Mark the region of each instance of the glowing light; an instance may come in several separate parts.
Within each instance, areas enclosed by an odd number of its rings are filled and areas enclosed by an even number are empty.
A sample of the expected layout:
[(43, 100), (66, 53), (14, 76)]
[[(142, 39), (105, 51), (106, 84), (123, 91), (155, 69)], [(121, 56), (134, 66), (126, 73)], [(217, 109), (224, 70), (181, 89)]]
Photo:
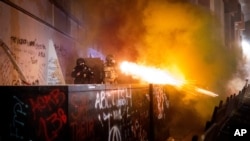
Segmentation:
[(250, 58), (250, 46), (248, 42), (244, 40), (241, 42), (241, 43), (243, 51), (243, 53), (247, 56), (245, 57)]
[(193, 90), (199, 93), (214, 97), (219, 96), (213, 92), (200, 88), (194, 86), (186, 83), (188, 82), (186, 81), (180, 77), (175, 77), (167, 71), (164, 71), (160, 69), (152, 67), (147, 66), (139, 65), (135, 63), (125, 61), (120, 64), (120, 68), (123, 73), (133, 76), (135, 78), (146, 81), (146, 82), (156, 84), (167, 84), (169, 85), (181, 87), (182, 86), (187, 86)]
[(243, 54), (246, 60), (245, 66), (244, 66), (247, 73), (248, 71), (248, 74), (246, 75), (250, 76), (249, 69), (250, 71), (250, 64), (249, 66), (250, 62), (250, 47), (249, 42), (248, 42), (245, 40), (244, 40), (241, 42), (242, 46)]
[(173, 77), (169, 72), (158, 69), (153, 67), (149, 67), (141, 65), (139, 65), (135, 63), (125, 61), (121, 63), (120, 67), (122, 72), (128, 75), (132, 75), (134, 77), (138, 79), (143, 80), (149, 83), (160, 84), (168, 84), (176, 86), (180, 86), (184, 84), (184, 80), (178, 79)]
[(200, 93), (214, 97), (219, 96), (215, 93), (201, 88), (196, 87), (195, 90)]

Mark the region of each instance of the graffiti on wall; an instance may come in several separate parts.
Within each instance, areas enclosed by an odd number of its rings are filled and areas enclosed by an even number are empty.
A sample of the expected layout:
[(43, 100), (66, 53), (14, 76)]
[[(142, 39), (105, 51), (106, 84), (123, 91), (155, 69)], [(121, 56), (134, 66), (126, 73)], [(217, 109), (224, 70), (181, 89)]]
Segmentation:
[[(10, 36), (10, 45), (8, 46), (3, 42), (0, 44), (2, 49), (5, 49), (5, 53), (1, 48), (0, 52), (2, 54), (0, 58), (1, 58), (1, 66), (0, 71), (3, 73), (1, 73), (0, 77), (2, 86), (3, 85), (21, 85), (23, 84), (21, 80), (25, 80), (29, 84), (43, 84), (46, 80), (46, 72), (45, 74), (46, 66), (46, 48), (44, 44), (38, 43), (38, 41), (34, 40), (30, 40), (14, 36)], [(24, 78), (20, 78), (20, 73), (22, 74)], [(6, 78), (4, 77), (9, 76)]]
[[(46, 84), (65, 84), (64, 77), (62, 73), (61, 69), (54, 46), (57, 47), (60, 55), (65, 54), (65, 50), (60, 46), (58, 46), (53, 43), (52, 46), (49, 41), (49, 47), (42, 43), (39, 43), (36, 39), (32, 40), (27, 39), (14, 36), (10, 36), (10, 47), (8, 47), (8, 52), (11, 52), (11, 58), (2, 50), (0, 50), (1, 58), (0, 62), (1, 62), (0, 70), (1, 74), (0, 76), (0, 80), (1, 85), (23, 85), (22, 79), (18, 76), (16, 68), (13, 64), (13, 59), (16, 66), (17, 64), (19, 69), (20, 67), (19, 74), (20, 72), (24, 75), (26, 83), (29, 85)], [(0, 47), (6, 47), (4, 42), (0, 43)]]
[(27, 104), (26, 104), (22, 101), (16, 96), (13, 96), (14, 104), (12, 108), (13, 110), (12, 117), (12, 121), (10, 125), (10, 136), (16, 138), (14, 139), (18, 139), (23, 140), (24, 138), (23, 134), (20, 132), (23, 130), (25, 130), (25, 121), (23, 117), (27, 118), (28, 106)]
[(10, 96), (5, 100), (9, 100), (9, 105), (5, 105), (9, 107), (5, 120), (1, 124), (5, 130), (3, 134), (3, 139), (8, 140), (26, 141), (28, 140), (58, 141), (67, 138), (68, 132), (67, 124), (68, 119), (67, 114), (67, 92), (65, 87), (55, 87), (42, 90), (41, 91), (42, 87), (34, 87), (30, 89), (25, 89), (25, 87), (18, 87), (17, 90), (13, 90), (13, 88), (9, 87), (5, 87), (6, 92)]
[(49, 46), (47, 56), (48, 56), (47, 67), (47, 84), (51, 85), (56, 84), (65, 84), (65, 82), (63, 74), (58, 59), (55, 48), (54, 47), (53, 48), (54, 44), (52, 40), (49, 41)]
[(146, 94), (134, 95), (135, 91), (128, 87), (129, 88), (120, 88), (112, 90), (105, 90), (80, 93), (76, 93), (70, 94), (69, 99), (69, 120), (71, 133), (73, 133), (71, 136), (71, 140), (76, 141), (86, 140), (109, 141), (118, 141), (127, 140), (134, 141), (139, 140), (143, 141), (148, 139), (148, 104), (145, 97)]
[[(68, 86), (0, 86), (1, 92), (7, 96), (0, 103), (0, 110), (7, 111), (0, 122), (0, 138), (4, 141), (10, 140), (23, 141), (29, 140), (44, 141), (59, 141), (63, 140), (80, 141), (87, 141), (91, 140), (100, 141), (148, 141), (151, 133), (150, 127), (150, 114), (154, 115), (155, 124), (154, 127), (157, 132), (154, 140), (162, 140), (166, 139), (168, 135), (167, 112), (169, 101), (164, 89), (157, 87), (154, 90), (154, 113), (151, 113), (149, 109), (150, 101), (148, 94), (149, 91), (147, 87), (143, 88), (121, 87), (113, 87), (113, 89), (109, 89), (77, 91), (68, 92)], [(83, 86), (75, 86), (79, 88)]]
[(0, 39), (0, 69), (0, 83), (3, 85), (8, 85), (13, 84), (11, 85), (16, 85), (20, 83), (21, 83), (20, 79), (25, 79), (19, 67), (16, 63), (15, 58), (16, 58), (14, 53), (13, 55), (13, 52), (11, 52), (8, 46)]
[(46, 81), (46, 72), (45, 74), (46, 66), (46, 54), (47, 50), (46, 49), (46, 45), (42, 43), (39, 43), (36, 39), (30, 40), (24, 38), (13, 36), (10, 37), (11, 40), (10, 45), (12, 49), (15, 54), (16, 58), (15, 58), (17, 63), (18, 63), (24, 74), (28, 82), (31, 83), (38, 82), (38, 81), (42, 84), (44, 84)]

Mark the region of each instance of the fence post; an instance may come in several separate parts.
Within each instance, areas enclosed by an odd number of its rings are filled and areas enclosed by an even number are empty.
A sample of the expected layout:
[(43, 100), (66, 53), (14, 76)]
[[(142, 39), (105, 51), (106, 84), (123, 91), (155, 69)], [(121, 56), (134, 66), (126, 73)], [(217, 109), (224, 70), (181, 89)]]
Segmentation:
[(149, 105), (149, 123), (150, 121), (149, 125), (149, 129), (150, 127), (149, 132), (150, 132), (149, 135), (149, 141), (154, 141), (154, 115), (153, 108), (154, 104), (153, 101), (154, 103), (153, 96), (153, 84), (149, 84), (149, 100), (150, 98)]

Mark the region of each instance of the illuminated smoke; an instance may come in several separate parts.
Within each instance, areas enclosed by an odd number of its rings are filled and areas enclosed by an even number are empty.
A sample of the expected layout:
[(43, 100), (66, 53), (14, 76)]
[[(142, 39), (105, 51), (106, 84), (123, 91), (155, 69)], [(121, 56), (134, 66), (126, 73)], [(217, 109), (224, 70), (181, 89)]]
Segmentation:
[(237, 70), (240, 51), (236, 49), (229, 49), (223, 45), (223, 39), (220, 38), (218, 31), (220, 31), (220, 25), (209, 12), (195, 5), (185, 2), (185, 0), (142, 0), (138, 1), (132, 0), (109, 0), (105, 1), (93, 0), (80, 1), (83, 24), (85, 38), (82, 41), (83, 47), (87, 47), (94, 46), (105, 54), (112, 54), (116, 57), (117, 61), (126, 60), (143, 63), (165, 69), (182, 72), (188, 80), (196, 83), (196, 84), (214, 91), (222, 96), (231, 94), (226, 87), (228, 82), (238, 70)]
[(235, 74), (233, 79), (229, 81), (228, 86), (228, 88), (235, 92), (242, 90), (242, 86), (247, 85), (245, 84), (249, 82), (247, 81), (250, 77), (250, 72), (249, 74), (250, 68), (250, 48), (249, 43), (246, 38), (243, 37), (243, 39), (241, 43), (242, 51), (242, 59), (243, 60), (239, 61), (240, 71), (239, 71)]
[(140, 56), (139, 61), (148, 63), (150, 65), (158, 65), (158, 67), (180, 70), (188, 80), (194, 81), (199, 85), (206, 87), (222, 95), (226, 93), (225, 87), (227, 82), (233, 77), (237, 70), (237, 55), (238, 51), (233, 51), (223, 45), (222, 40), (218, 35), (219, 28), (215, 20), (208, 12), (189, 4), (177, 3), (172, 4), (168, 3), (163, 4), (161, 0), (156, 2), (151, 2), (147, 9), (145, 11), (145, 16), (144, 23), (147, 33), (144, 37), (143, 46), (139, 48), (137, 48)]
[[(127, 60), (163, 69), (169, 70), (173, 72), (181, 72), (185, 77), (185, 79), (197, 86), (208, 89), (217, 93), (223, 98), (233, 93), (228, 88), (228, 83), (240, 71), (239, 64), (242, 59), (240, 49), (236, 48), (229, 48), (223, 45), (223, 39), (219, 37), (220, 24), (209, 12), (195, 5), (185, 2), (185, 0), (107, 0), (103, 1), (97, 0), (83, 0), (81, 5), (84, 33), (85, 37), (82, 41), (85, 47), (94, 45), (101, 49), (105, 54), (113, 53), (118, 60)], [(181, 94), (171, 96), (176, 97), (180, 102), (175, 104), (180, 108), (185, 104), (185, 108), (192, 112), (195, 116), (191, 123), (195, 126), (209, 117), (212, 112), (213, 107), (219, 102), (215, 100), (211, 102), (202, 98), (197, 99), (196, 94), (184, 94), (188, 91), (182, 91)], [(190, 113), (184, 113), (172, 121), (177, 122), (182, 120), (191, 115)], [(234, 87), (234, 83), (229, 86)]]
[[(180, 88), (184, 86), (191, 88), (192, 88), (192, 90), (196, 92), (214, 97), (219, 96), (213, 92), (200, 88), (196, 86), (191, 85), (187, 82), (186, 82), (184, 78), (180, 77), (176, 77), (178, 76), (173, 74), (172, 74), (166, 70), (163, 70), (153, 67), (141, 65), (135, 63), (124, 61), (120, 64), (120, 68), (121, 70), (124, 74), (133, 76), (135, 79), (139, 79), (148, 83), (155, 84), (167, 85), (171, 85), (175, 87), (180, 87)], [(181, 75), (179, 74), (177, 75), (179, 76)]]
[(156, 68), (147, 66), (139, 65), (135, 63), (124, 61), (123, 61), (120, 66), (122, 72), (128, 75), (131, 75), (137, 79), (139, 79), (145, 81), (149, 83), (158, 84), (167, 84), (175, 86), (180, 86), (184, 85), (185, 81), (179, 77), (174, 77), (174, 75), (169, 73), (168, 71), (161, 70)]
[(145, 27), (143, 24), (143, 12), (147, 4), (147, 0), (118, 0), (86, 0), (82, 1), (78, 1), (80, 6), (83, 23), (84, 32), (83, 34), (85, 39), (81, 40), (84, 48), (91, 46), (95, 46), (99, 49), (105, 54), (113, 54), (119, 60), (125, 59), (134, 60), (136, 59), (138, 53), (136, 47), (142, 39), (145, 34)]
[(250, 75), (249, 70), (250, 72), (250, 64), (249, 66), (250, 62), (250, 45), (248, 41), (247, 40), (243, 40), (241, 44), (242, 44), (241, 47), (242, 45), (243, 54), (245, 62), (245, 67), (244, 67), (247, 73), (247, 77), (249, 77)]

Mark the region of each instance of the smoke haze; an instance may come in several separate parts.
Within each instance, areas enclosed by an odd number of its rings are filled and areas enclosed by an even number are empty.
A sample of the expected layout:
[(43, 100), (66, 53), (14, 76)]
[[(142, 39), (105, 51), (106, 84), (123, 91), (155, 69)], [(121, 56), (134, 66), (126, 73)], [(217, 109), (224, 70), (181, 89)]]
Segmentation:
[(111, 53), (122, 58), (121, 59), (135, 60), (138, 55), (137, 54), (136, 46), (142, 39), (145, 34), (145, 28), (143, 24), (143, 13), (144, 9), (148, 2), (144, 0), (137, 1), (131, 0), (118, 0), (120, 1), (114, 0), (102, 1), (96, 0), (88, 0), (82, 2), (83, 8), (82, 6), (83, 14), (83, 21), (84, 21), (83, 25), (86, 31), (86, 37), (85, 42), (86, 46), (93, 45), (93, 44), (101, 48), (104, 54), (109, 54)]
[(232, 81), (235, 76), (241, 77), (242, 73), (239, 65), (241, 62), (241, 50), (237, 48), (231, 48), (224, 46), (222, 37), (220, 35), (221, 27), (219, 22), (207, 11), (195, 5), (188, 3), (184, 0), (117, 0), (107, 0), (103, 1), (97, 0), (86, 0), (81, 2), (83, 17), (83, 23), (86, 33), (86, 37), (84, 40), (85, 47), (95, 45), (102, 49), (104, 54), (114, 54), (117, 60), (129, 60), (146, 65), (153, 66), (179, 73), (185, 77), (191, 85), (198, 86), (214, 92), (221, 96), (217, 99), (208, 99), (212, 102), (205, 101), (206, 98), (198, 96), (189, 91), (182, 91), (181, 94), (174, 96), (175, 100), (180, 101), (174, 106), (180, 108), (185, 106), (186, 111), (172, 122), (179, 123), (189, 115), (192, 110), (193, 120), (193, 126), (198, 125), (200, 130), (200, 125), (210, 118), (214, 106), (218, 104), (218, 100), (223, 100), (227, 96), (233, 94), (232, 89), (237, 84)]
[(142, 0), (138, 1), (130, 0), (111, 0), (105, 1), (93, 0), (81, 1), (83, 24), (85, 31), (85, 37), (83, 44), (87, 47), (95, 45), (105, 54), (114, 54), (118, 60), (129, 60), (174, 71), (180, 73), (189, 81), (204, 88), (214, 91), (222, 96), (226, 95), (230, 92), (227, 88), (227, 82), (232, 79), (238, 70), (240, 55), (240, 50), (235, 48), (230, 49), (224, 46), (220, 31), (220, 25), (211, 14), (203, 9), (182, 0)]

